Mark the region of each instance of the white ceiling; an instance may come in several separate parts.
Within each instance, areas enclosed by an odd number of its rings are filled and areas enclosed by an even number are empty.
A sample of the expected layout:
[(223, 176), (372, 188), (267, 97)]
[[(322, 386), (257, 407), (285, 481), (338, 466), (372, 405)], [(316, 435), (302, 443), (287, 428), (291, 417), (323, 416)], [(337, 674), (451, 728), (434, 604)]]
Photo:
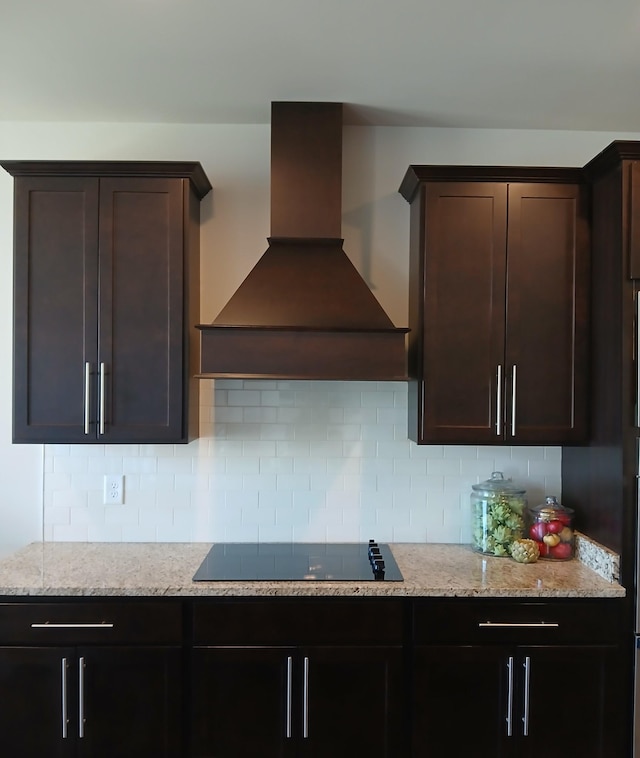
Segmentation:
[(555, 129), (640, 132), (640, 0), (0, 0), (0, 120), (219, 123), (269, 123), (271, 100), (339, 101), (346, 104), (346, 123), (460, 127)]

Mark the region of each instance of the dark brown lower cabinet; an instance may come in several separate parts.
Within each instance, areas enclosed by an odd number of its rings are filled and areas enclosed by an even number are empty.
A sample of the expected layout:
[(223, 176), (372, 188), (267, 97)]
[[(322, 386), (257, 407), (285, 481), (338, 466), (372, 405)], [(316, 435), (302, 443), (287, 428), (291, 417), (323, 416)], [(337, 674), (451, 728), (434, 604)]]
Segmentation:
[(611, 758), (625, 755), (624, 712), (625, 699), (617, 634), (616, 606), (581, 603), (461, 603), (422, 605), (417, 614), (415, 630), (419, 644), (414, 648), (412, 691), (412, 758), (446, 758), (471, 754), (476, 758), (565, 758), (572, 755), (582, 758)]
[(60, 602), (0, 603), (0, 754), (17, 758), (177, 758), (183, 755), (182, 674), (183, 665), (181, 604), (152, 602), (66, 601)]
[(469, 755), (479, 758), (544, 756), (550, 758), (564, 758), (575, 755), (584, 758), (608, 758), (625, 754), (619, 748), (616, 731), (609, 726), (618, 716), (610, 708), (615, 701), (613, 678), (615, 664), (613, 651), (605, 647), (556, 647), (508, 648), (488, 646), (432, 646), (416, 650), (414, 701), (415, 716), (413, 756), (435, 758)]
[(24, 601), (0, 604), (0, 754), (18, 758), (340, 758), (448, 758), (469, 755), (479, 758), (625, 758), (628, 754), (629, 702), (621, 640), (624, 601), (612, 599), (326, 598), (223, 598)]
[(263, 758), (351, 758), (370, 754), (385, 758), (399, 758), (406, 755), (405, 743), (402, 603), (360, 599), (356, 601), (271, 599), (230, 602), (197, 602), (194, 612), (194, 647), (191, 654), (191, 755), (195, 758), (252, 758), (259, 755)]
[(278, 758), (289, 756), (351, 758), (358, 755), (377, 755), (383, 758), (398, 758), (401, 743), (402, 657), (400, 648), (370, 647), (316, 647), (305, 650), (267, 647), (259, 648), (199, 648), (193, 651), (192, 755), (199, 758), (224, 756)]

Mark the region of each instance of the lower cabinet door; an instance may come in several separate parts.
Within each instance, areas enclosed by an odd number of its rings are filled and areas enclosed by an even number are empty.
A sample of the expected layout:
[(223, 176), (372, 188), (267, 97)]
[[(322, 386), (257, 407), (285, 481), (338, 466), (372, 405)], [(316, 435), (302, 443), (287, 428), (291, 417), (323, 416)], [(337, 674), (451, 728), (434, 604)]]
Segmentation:
[(582, 758), (611, 758), (625, 755), (622, 727), (624, 717), (620, 710), (620, 690), (624, 685), (619, 678), (620, 665), (614, 649), (609, 647), (587, 646), (544, 647), (518, 649), (518, 662), (522, 669), (522, 696), (524, 701), (528, 689), (527, 703), (522, 705), (523, 729), (526, 721), (526, 735), (520, 740), (518, 756), (536, 758), (566, 758), (573, 755)]
[(73, 726), (67, 719), (77, 707), (77, 700), (66, 685), (71, 669), (69, 665), (74, 655), (74, 650), (61, 648), (3, 647), (0, 652), (0, 754), (17, 758), (61, 758), (74, 755), (76, 741)]
[(76, 649), (78, 678), (78, 755), (84, 758), (173, 758), (182, 754), (181, 701), (181, 649), (161, 647), (93, 647)]
[(279, 758), (296, 755), (294, 742), (301, 712), (293, 705), (294, 691), (294, 652), (285, 648), (258, 647), (254, 648), (232, 647), (228, 648), (198, 647), (191, 652), (191, 746), (190, 755), (194, 758)]
[(379, 758), (400, 758), (406, 755), (404, 713), (402, 652), (400, 647), (314, 647), (300, 655), (300, 664), (302, 671), (302, 714), (301, 747), (299, 755), (312, 758), (351, 758), (370, 755)]
[(491, 646), (425, 646), (416, 648), (413, 670), (412, 758), (451, 758), (455, 756), (472, 756), (476, 758), (501, 758), (508, 755), (508, 734), (514, 734), (516, 713), (508, 711), (510, 680), (513, 693), (515, 670), (508, 671), (509, 657), (505, 655), (504, 649)]

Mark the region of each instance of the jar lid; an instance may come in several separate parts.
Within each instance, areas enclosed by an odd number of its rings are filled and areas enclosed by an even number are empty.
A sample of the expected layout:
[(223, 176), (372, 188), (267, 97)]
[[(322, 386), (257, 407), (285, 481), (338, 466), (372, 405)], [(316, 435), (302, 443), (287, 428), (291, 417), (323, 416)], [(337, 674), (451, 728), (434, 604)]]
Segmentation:
[(557, 496), (547, 496), (544, 503), (530, 508), (531, 511), (541, 517), (542, 520), (549, 521), (554, 519), (559, 514), (565, 514), (569, 516), (573, 515), (574, 509), (564, 506), (558, 501)]
[(524, 494), (526, 490), (520, 487), (516, 486), (510, 478), (505, 479), (502, 472), (497, 471), (492, 473), (489, 479), (477, 484), (472, 485), (472, 489), (477, 492), (499, 493), (520, 494)]

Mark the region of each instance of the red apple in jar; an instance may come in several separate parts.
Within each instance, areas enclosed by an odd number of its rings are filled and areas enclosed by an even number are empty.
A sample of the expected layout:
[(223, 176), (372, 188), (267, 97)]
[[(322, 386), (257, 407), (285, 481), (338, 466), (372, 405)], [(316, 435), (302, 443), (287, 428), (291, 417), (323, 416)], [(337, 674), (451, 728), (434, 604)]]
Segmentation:
[(543, 557), (548, 557), (550, 549), (548, 545), (541, 540), (540, 541), (536, 541), (539, 549), (540, 555), (540, 557), (545, 558)]
[(548, 533), (559, 534), (565, 527), (563, 521), (558, 518), (552, 520), (546, 524), (546, 529)]
[(548, 526), (543, 522), (536, 522), (531, 525), (529, 532), (531, 538), (538, 542), (542, 542), (544, 537), (547, 532), (546, 526)]
[(549, 557), (556, 559), (563, 560), (572, 557), (572, 545), (567, 542), (561, 542), (556, 545), (549, 548)]

